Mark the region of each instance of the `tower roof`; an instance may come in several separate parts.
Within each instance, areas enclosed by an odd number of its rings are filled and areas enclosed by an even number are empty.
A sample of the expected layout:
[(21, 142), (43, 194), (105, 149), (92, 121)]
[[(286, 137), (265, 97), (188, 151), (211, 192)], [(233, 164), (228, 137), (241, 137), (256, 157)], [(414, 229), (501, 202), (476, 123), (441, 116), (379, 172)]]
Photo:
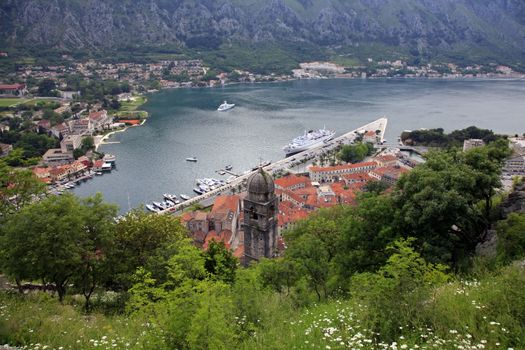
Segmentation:
[(268, 194), (273, 193), (275, 188), (274, 183), (272, 176), (267, 173), (261, 168), (250, 176), (247, 181), (247, 192), (250, 194)]

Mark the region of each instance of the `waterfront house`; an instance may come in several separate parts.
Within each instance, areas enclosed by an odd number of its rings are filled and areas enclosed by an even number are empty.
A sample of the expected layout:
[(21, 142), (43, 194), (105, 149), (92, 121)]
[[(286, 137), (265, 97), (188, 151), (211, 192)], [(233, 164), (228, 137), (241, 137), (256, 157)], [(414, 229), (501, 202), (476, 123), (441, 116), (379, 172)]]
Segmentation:
[(36, 167), (32, 169), (33, 174), (41, 181), (45, 183), (49, 183), (52, 181), (50, 171), (51, 168), (47, 167)]
[(76, 149), (77, 149), (81, 146), (82, 136), (78, 135), (68, 135), (61, 141), (60, 145), (63, 153), (72, 152)]
[(58, 148), (59, 149), (49, 149), (43, 156), (43, 160), (46, 164), (51, 165), (57, 165), (66, 164), (71, 162), (74, 160), (73, 153), (71, 152), (62, 152), (62, 149)]
[(73, 120), (70, 124), (72, 134), (81, 135), (90, 135), (93, 133), (94, 129), (93, 125), (90, 119), (88, 118), (85, 118), (81, 119)]
[(88, 117), (91, 122), (92, 126), (95, 131), (99, 131), (107, 128), (112, 122), (112, 117), (109, 116), (106, 110), (101, 110), (99, 111), (90, 113), (89, 117)]
[(52, 135), (59, 139), (61, 139), (69, 135), (70, 134), (70, 130), (67, 124), (66, 123), (62, 123), (52, 127), (50, 130)]

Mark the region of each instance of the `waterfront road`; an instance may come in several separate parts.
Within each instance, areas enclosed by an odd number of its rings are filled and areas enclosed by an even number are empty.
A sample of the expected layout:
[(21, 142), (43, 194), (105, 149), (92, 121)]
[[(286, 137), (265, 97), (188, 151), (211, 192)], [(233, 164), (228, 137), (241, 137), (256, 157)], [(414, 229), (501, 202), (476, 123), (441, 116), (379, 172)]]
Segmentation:
[[(320, 146), (306, 150), (263, 167), (265, 171), (271, 174), (282, 171), (288, 171), (293, 169), (293, 167), (309, 159), (314, 159), (326, 152), (332, 150), (342, 144), (351, 144), (358, 135), (371, 130), (375, 132), (379, 129), (378, 138), (383, 143), (388, 120), (385, 116), (370, 123), (355, 129), (329, 141)], [(168, 209), (158, 212), (160, 214), (180, 214), (183, 209), (195, 204), (199, 204), (205, 207), (212, 205), (215, 199), (218, 195), (229, 194), (236, 192), (240, 192), (248, 178), (251, 175), (257, 170), (239, 176), (229, 183), (206, 193), (192, 198)]]

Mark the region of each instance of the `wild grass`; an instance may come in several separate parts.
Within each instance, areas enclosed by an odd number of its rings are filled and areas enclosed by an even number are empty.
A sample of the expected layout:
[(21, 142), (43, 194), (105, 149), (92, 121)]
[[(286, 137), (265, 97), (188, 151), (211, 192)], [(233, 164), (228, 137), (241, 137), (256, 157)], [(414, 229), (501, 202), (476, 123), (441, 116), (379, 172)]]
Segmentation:
[[(417, 317), (404, 319), (405, 315), (398, 315), (403, 322), (393, 339), (386, 340), (381, 333), (373, 329), (369, 317), (370, 313), (366, 298), (357, 299), (351, 296), (340, 300), (333, 300), (299, 309), (290, 308), (285, 296), (264, 297), (257, 301), (247, 301), (235, 306), (246, 311), (249, 320), (251, 313), (257, 314), (252, 308), (258, 309), (260, 319), (249, 332), (249, 336), (239, 339), (236, 348), (241, 349), (442, 349), (525, 349), (525, 271), (523, 267), (515, 265), (495, 272), (485, 272), (476, 279), (457, 279), (433, 288), (419, 308)], [(163, 334), (155, 326), (139, 316), (114, 315), (110, 316), (101, 313), (83, 314), (81, 305), (71, 301), (63, 306), (48, 295), (21, 295), (4, 293), (0, 294), (0, 343), (30, 349), (148, 349)]]

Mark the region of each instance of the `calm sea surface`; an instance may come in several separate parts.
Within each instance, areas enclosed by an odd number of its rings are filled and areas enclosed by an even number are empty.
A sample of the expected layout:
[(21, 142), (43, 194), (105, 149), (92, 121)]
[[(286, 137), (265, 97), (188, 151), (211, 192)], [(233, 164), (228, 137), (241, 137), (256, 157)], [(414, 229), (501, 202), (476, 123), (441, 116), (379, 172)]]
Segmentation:
[[(389, 142), (395, 142), (400, 133), (406, 129), (441, 127), (448, 131), (473, 125), (503, 133), (525, 133), (525, 81), (371, 80), (306, 80), (275, 84), (236, 85), (222, 88), (166, 90), (149, 96), (149, 101), (143, 107), (151, 116), (145, 125), (114, 135), (110, 140), (120, 143), (101, 146), (100, 151), (117, 155), (117, 169), (78, 186), (73, 192), (83, 197), (102, 191), (107, 202), (119, 204), (121, 211), (162, 198), (164, 192), (193, 195), (194, 179), (202, 177), (221, 177), (214, 172), (228, 164), (234, 165), (233, 171), (241, 172), (257, 164), (260, 159), (274, 161), (283, 158), (282, 147), (305, 130), (327, 127), (341, 134), (383, 116), (390, 119), (386, 136)], [(238, 106), (227, 112), (217, 112), (215, 108), (225, 100)], [(185, 162), (185, 157), (198, 157), (198, 163)]]

